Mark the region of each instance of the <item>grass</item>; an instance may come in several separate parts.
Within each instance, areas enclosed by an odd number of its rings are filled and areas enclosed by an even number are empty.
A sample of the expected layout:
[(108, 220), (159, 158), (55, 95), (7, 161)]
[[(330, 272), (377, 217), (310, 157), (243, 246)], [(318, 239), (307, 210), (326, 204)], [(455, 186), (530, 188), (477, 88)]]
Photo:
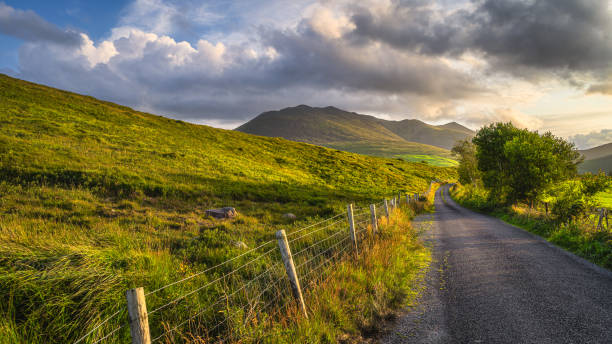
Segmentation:
[(327, 147), (350, 152), (375, 156), (380, 156), (390, 158), (395, 158), (400, 157), (403, 155), (435, 155), (446, 158), (451, 158), (451, 154), (450, 151), (437, 147), (413, 142), (395, 141), (388, 141), (386, 142), (335, 142), (323, 144)]
[(395, 212), (391, 225), (381, 224), (382, 240), (364, 242), (358, 259), (345, 261), (334, 267), (333, 271), (327, 280), (321, 282), (314, 292), (304, 296), (310, 311), (308, 320), (300, 316), (299, 321), (281, 324), (272, 331), (275, 335), (266, 339), (258, 339), (254, 342), (285, 343), (333, 343), (339, 340), (343, 342), (363, 342), (368, 339), (376, 338), (384, 329), (385, 323), (396, 318), (398, 309), (414, 303), (420, 289), (425, 272), (431, 261), (431, 250), (422, 244), (410, 223), (412, 211), (404, 208)]
[(586, 224), (581, 222), (568, 224), (561, 224), (552, 217), (545, 213), (544, 209), (536, 208), (531, 210), (525, 205), (517, 205), (504, 209), (489, 209), (486, 200), (486, 191), (459, 185), (451, 190), (451, 196), (460, 204), (474, 210), (485, 212), (500, 218), (506, 222), (515, 225), (540, 236), (548, 241), (596, 264), (612, 270), (612, 230), (594, 230), (593, 225), (594, 218), (589, 219), (591, 223)]
[[(125, 290), (137, 286), (150, 290), (188, 276), (244, 252), (235, 243), (241, 241), (251, 248), (272, 239), (275, 229), (290, 231), (344, 210), (348, 202), (364, 205), (398, 191), (415, 192), (424, 190), (432, 179), (455, 179), (455, 170), (343, 152), (316, 146), (201, 126), (135, 111), (126, 107), (0, 75), (0, 282), (0, 343), (72, 342), (123, 305)], [(204, 216), (207, 208), (233, 205), (241, 215), (227, 222)], [(168, 290), (167, 297), (179, 295), (195, 285), (189, 284)], [(321, 334), (322, 329), (303, 327), (297, 333)], [(245, 270), (240, 278), (248, 279), (260, 266)], [(290, 212), (298, 216), (296, 221), (287, 220), (281, 215)], [(199, 294), (196, 302), (207, 302), (212, 296)], [(418, 256), (420, 251), (407, 247)], [(345, 309), (338, 314), (349, 316)], [(362, 319), (371, 319), (372, 313)]]
[(421, 162), (429, 164), (433, 166), (448, 167), (454, 167), (458, 166), (458, 162), (455, 160), (440, 156), (436, 155), (427, 155), (405, 154), (396, 156), (406, 161), (415, 162)]
[(612, 209), (612, 190), (607, 190), (609, 191), (601, 192), (595, 195), (598, 205), (605, 208)]

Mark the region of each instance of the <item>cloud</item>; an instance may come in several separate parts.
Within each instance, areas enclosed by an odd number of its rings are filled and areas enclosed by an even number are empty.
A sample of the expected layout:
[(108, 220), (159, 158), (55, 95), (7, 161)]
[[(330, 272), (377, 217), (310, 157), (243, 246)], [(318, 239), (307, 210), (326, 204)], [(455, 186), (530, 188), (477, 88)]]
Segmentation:
[(476, 128), (488, 123), (497, 122), (510, 122), (520, 128), (538, 129), (542, 126), (543, 121), (533, 116), (528, 115), (510, 107), (494, 107), (494, 106), (485, 110), (468, 112), (460, 107), (456, 107), (440, 108), (438, 116), (441, 118), (461, 118), (466, 125)]
[[(597, 13), (601, 7), (594, 1), (576, 4), (563, 0), (554, 3), (549, 0), (496, 2), (488, 1), (363, 0), (357, 5), (352, 0), (314, 1), (308, 7), (305, 0), (281, 3), (282, 20), (266, 21), (270, 13), (277, 18), (275, 1), (267, 0), (255, 5), (248, 1), (209, 1), (205, 6), (189, 1), (136, 0), (123, 11), (119, 27), (112, 28), (109, 37), (96, 41), (79, 32), (77, 44), (67, 45), (52, 39), (30, 39), (20, 47), (18, 77), (94, 96), (151, 112), (200, 123), (205, 122), (221, 125), (240, 122), (264, 111), (305, 103), (316, 106), (332, 105), (353, 111), (384, 114), (396, 119), (412, 117), (435, 121), (456, 120), (477, 127), (491, 121), (511, 121), (519, 126), (538, 128), (543, 122), (518, 110), (521, 102), (533, 100), (541, 91), (525, 75), (557, 73), (555, 78), (562, 78), (562, 72), (580, 73), (581, 91), (585, 84), (602, 84), (601, 80), (586, 74), (609, 75), (595, 72), (609, 65), (610, 35), (596, 33), (610, 29), (609, 12)], [(31, 11), (28, 25), (42, 21), (51, 27), (47, 31), (73, 35), (44, 21)], [(197, 37), (180, 33), (209, 25), (226, 31), (203, 31)], [(571, 30), (585, 33), (581, 43)], [(557, 16), (546, 17), (546, 10)], [(539, 51), (542, 44), (548, 51)], [(519, 79), (509, 73), (521, 74)], [(220, 8), (226, 16), (218, 15)]]
[(25, 11), (12, 8), (4, 3), (0, 3), (0, 33), (22, 39), (26, 41), (35, 42), (48, 42), (61, 45), (70, 46), (79, 46), (81, 43), (81, 37), (79, 33), (72, 31), (63, 30), (56, 26), (46, 21), (32, 11)]
[(580, 134), (569, 137), (569, 140), (575, 143), (578, 149), (587, 149), (591, 148), (612, 142), (612, 129), (603, 129), (598, 132), (595, 131), (588, 134)]
[(109, 38), (95, 44), (87, 35), (82, 34), (82, 45), (71, 50), (47, 44), (27, 43), (20, 50), (20, 77), (62, 88), (86, 93), (131, 106), (184, 119), (226, 121), (245, 120), (259, 112), (309, 101), (314, 105), (326, 105), (333, 100), (338, 104), (357, 110), (370, 108), (363, 99), (380, 99), (379, 105), (403, 112), (414, 110), (427, 98), (441, 100), (446, 99), (463, 99), (484, 90), (471, 76), (450, 66), (443, 60), (433, 57), (424, 57), (407, 51), (383, 50), (376, 44), (355, 46), (340, 38), (349, 29), (347, 19), (323, 9), (314, 12), (312, 17), (304, 18), (297, 27), (282, 30), (268, 27), (259, 29), (256, 43), (227, 44), (200, 39), (194, 44), (130, 27), (115, 28)]
[(352, 16), (356, 28), (352, 34), (356, 42), (367, 40), (381, 41), (400, 49), (416, 51), (422, 54), (456, 56), (469, 52), (484, 54), (494, 67), (515, 73), (526, 73), (519, 68), (528, 68), (532, 71), (596, 71), (609, 69), (612, 62), (612, 12), (607, 1), (545, 0), (477, 0), (456, 8), (437, 6), (435, 2), (413, 0), (389, 2), (385, 9), (376, 13), (368, 8), (357, 8)]
[(608, 82), (610, 83), (601, 83), (592, 85), (588, 88), (587, 93), (588, 94), (595, 94), (612, 95), (612, 82)]
[(206, 5), (199, 4), (195, 2), (182, 0), (169, 2), (165, 2), (161, 0), (134, 0), (127, 8), (122, 11), (122, 15), (120, 21), (120, 25), (140, 29), (160, 35), (168, 34), (172, 34), (177, 32), (194, 30), (199, 25), (213, 23), (221, 19), (221, 16), (214, 13), (208, 10)]

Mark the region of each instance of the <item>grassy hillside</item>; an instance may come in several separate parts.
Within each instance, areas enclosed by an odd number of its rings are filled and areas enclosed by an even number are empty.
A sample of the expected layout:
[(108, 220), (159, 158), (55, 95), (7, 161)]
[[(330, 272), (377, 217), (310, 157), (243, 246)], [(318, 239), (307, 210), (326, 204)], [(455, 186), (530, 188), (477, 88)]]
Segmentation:
[(586, 172), (597, 173), (601, 170), (609, 175), (612, 173), (612, 155), (604, 157), (590, 160), (586, 160), (579, 165), (579, 172), (583, 173)]
[(585, 157), (585, 161), (579, 165), (579, 172), (582, 173), (589, 172), (594, 173), (598, 173), (600, 170), (608, 174), (612, 173), (612, 143), (608, 143), (603, 145), (586, 150), (579, 151)]
[(434, 166), (456, 167), (459, 163), (455, 160), (450, 159), (437, 156), (433, 155), (403, 155), (399, 157), (407, 161), (427, 163), (428, 164)]
[(601, 158), (612, 155), (612, 143), (608, 143), (603, 145), (592, 148), (585, 150), (581, 150), (580, 153), (585, 156), (585, 160), (591, 160)]
[[(362, 204), (397, 191), (421, 191), (434, 178), (454, 178), (454, 170), (349, 153), (306, 144), (195, 125), (135, 111), (126, 107), (0, 75), (0, 343), (72, 342), (124, 302), (124, 290), (138, 285), (150, 290), (237, 255), (242, 250), (233, 243), (240, 241), (251, 247), (273, 237), (274, 230), (283, 228), (289, 231), (324, 216), (343, 211), (347, 202)], [(223, 222), (205, 217), (205, 208), (234, 205), (241, 214), (236, 220)], [(297, 214), (297, 222), (287, 221), (281, 215), (287, 212)]]
[(419, 154), (436, 155), (451, 158), (449, 150), (456, 141), (473, 135), (472, 131), (456, 123), (451, 123), (440, 126), (432, 126), (417, 120), (388, 121), (370, 116), (344, 111), (333, 107), (315, 108), (304, 105), (277, 111), (266, 112), (236, 129), (243, 132), (272, 137), (281, 137), (291, 140), (310, 143), (358, 153), (389, 157), (394, 157), (407, 154)]

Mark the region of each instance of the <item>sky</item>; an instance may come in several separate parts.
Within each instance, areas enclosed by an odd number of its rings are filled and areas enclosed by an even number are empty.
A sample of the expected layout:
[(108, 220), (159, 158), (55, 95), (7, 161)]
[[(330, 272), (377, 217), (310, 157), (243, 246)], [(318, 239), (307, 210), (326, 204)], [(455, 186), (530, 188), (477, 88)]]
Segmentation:
[(234, 128), (263, 112), (301, 104), (331, 106), (393, 120), (415, 118), (434, 124), (455, 121), (474, 129), (495, 121), (513, 122), (517, 126), (552, 133), (572, 140), (581, 149), (612, 142), (612, 0), (335, 0), (208, 0), (44, 1), (20, 0), (0, 2), (0, 73), (115, 102), (140, 110), (215, 127)]

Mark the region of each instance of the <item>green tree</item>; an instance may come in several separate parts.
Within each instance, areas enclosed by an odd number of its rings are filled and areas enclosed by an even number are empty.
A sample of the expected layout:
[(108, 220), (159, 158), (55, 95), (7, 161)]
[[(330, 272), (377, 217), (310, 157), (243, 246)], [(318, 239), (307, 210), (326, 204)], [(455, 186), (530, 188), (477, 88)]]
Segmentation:
[(451, 151), (459, 160), (458, 173), (460, 183), (465, 185), (469, 184), (476, 185), (480, 179), (480, 173), (478, 169), (478, 162), (476, 158), (476, 147), (468, 138), (463, 140), (457, 141)]
[(525, 130), (520, 130), (513, 138), (504, 145), (504, 155), (510, 167), (504, 174), (505, 178), (504, 182), (508, 185), (507, 202), (512, 203), (521, 200), (531, 204), (553, 183), (570, 179), (577, 175), (577, 165), (580, 155), (575, 149), (573, 144), (568, 142), (549, 133), (540, 135), (536, 132), (532, 132)]
[(504, 196), (507, 192), (507, 173), (510, 168), (510, 163), (506, 157), (504, 149), (506, 142), (510, 141), (517, 135), (520, 130), (515, 127), (510, 123), (494, 123), (480, 129), (476, 134), (472, 141), (476, 147), (476, 156), (478, 169), (481, 173), (481, 178), (484, 186), (491, 191), (488, 198), (494, 203), (500, 203), (504, 201)]
[(584, 194), (588, 197), (592, 197), (599, 192), (604, 191), (612, 187), (612, 178), (608, 176), (602, 171), (597, 174), (586, 173), (581, 176), (581, 182), (584, 187)]
[(483, 184), (489, 190), (490, 200), (496, 203), (508, 205), (520, 200), (531, 203), (553, 184), (572, 178), (577, 175), (577, 165), (580, 161), (580, 155), (572, 144), (549, 133), (541, 135), (536, 132), (516, 128), (510, 123), (495, 123), (480, 129), (473, 140), (476, 147), (476, 156), (478, 163), (478, 168), (482, 173)]

